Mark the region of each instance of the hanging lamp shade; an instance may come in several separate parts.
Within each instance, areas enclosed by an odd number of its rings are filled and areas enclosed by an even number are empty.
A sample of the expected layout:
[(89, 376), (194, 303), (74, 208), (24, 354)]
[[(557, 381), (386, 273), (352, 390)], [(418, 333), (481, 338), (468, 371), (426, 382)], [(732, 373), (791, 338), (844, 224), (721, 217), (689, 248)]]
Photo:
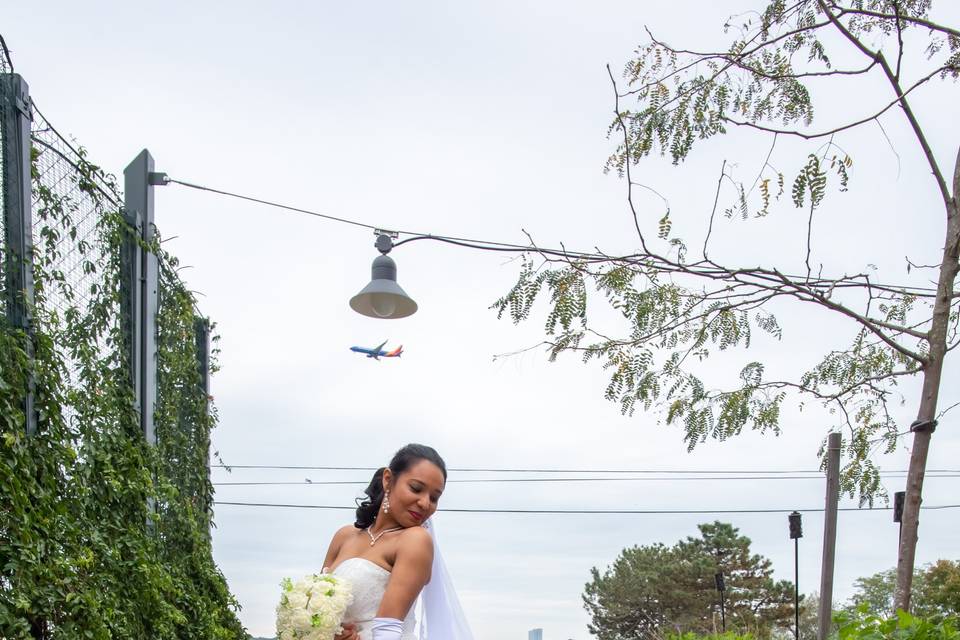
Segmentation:
[(416, 312), (418, 308), (417, 303), (405, 293), (396, 281), (397, 268), (393, 259), (386, 255), (380, 255), (373, 261), (371, 282), (349, 301), (350, 307), (356, 312), (369, 317), (384, 319), (395, 319), (409, 316)]

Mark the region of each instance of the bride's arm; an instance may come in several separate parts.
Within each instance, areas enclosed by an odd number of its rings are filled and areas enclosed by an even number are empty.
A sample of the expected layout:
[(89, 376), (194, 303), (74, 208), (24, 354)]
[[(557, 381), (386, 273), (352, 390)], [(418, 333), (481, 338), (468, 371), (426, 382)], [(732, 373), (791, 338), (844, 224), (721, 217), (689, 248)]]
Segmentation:
[(433, 558), (433, 541), (428, 531), (420, 527), (411, 527), (404, 531), (400, 541), (388, 584), (377, 614), (377, 618), (392, 618), (400, 620), (404, 619), (422, 589), (430, 581)]
[(334, 535), (331, 541), (323, 563), (322, 568), (325, 571), (331, 567), (338, 555), (343, 543), (350, 534), (357, 529), (351, 525), (345, 525), (338, 530)]

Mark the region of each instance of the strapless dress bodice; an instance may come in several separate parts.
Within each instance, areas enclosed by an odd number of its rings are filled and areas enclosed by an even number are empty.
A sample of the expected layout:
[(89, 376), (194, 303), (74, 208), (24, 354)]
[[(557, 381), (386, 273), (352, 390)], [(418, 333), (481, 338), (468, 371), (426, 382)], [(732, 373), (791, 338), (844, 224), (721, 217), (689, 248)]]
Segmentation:
[[(357, 624), (360, 640), (372, 640), (371, 624), (377, 613), (391, 575), (390, 571), (365, 558), (356, 557), (344, 560), (333, 570), (332, 574), (347, 580), (352, 585), (353, 601), (345, 613), (344, 622), (352, 622)], [(412, 606), (404, 621), (402, 640), (416, 640), (414, 633), (416, 621), (414, 610)]]

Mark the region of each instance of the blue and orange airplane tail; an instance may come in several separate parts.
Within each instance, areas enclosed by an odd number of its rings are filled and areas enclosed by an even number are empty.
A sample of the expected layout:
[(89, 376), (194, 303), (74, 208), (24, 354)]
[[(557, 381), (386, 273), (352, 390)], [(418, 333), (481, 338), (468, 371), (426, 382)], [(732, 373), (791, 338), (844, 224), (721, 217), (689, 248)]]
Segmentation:
[(401, 344), (398, 348), (385, 354), (385, 357), (398, 357), (401, 355), (403, 346)]

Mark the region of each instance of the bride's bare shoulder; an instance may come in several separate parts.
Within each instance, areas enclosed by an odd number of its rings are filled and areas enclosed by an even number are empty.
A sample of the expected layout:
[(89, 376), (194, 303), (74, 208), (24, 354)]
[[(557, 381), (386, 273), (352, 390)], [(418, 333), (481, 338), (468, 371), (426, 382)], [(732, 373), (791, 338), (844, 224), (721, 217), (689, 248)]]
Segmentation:
[(405, 549), (416, 552), (424, 552), (432, 554), (433, 548), (433, 539), (429, 532), (425, 529), (418, 526), (406, 528), (402, 533), (400, 541), (400, 545)]
[(330, 548), (334, 549), (339, 549), (342, 544), (354, 536), (359, 530), (352, 524), (350, 525), (344, 525), (335, 532), (331, 540)]
[(334, 535), (334, 541), (343, 540), (353, 536), (360, 530), (356, 528), (354, 524), (349, 524), (343, 526), (336, 531)]

